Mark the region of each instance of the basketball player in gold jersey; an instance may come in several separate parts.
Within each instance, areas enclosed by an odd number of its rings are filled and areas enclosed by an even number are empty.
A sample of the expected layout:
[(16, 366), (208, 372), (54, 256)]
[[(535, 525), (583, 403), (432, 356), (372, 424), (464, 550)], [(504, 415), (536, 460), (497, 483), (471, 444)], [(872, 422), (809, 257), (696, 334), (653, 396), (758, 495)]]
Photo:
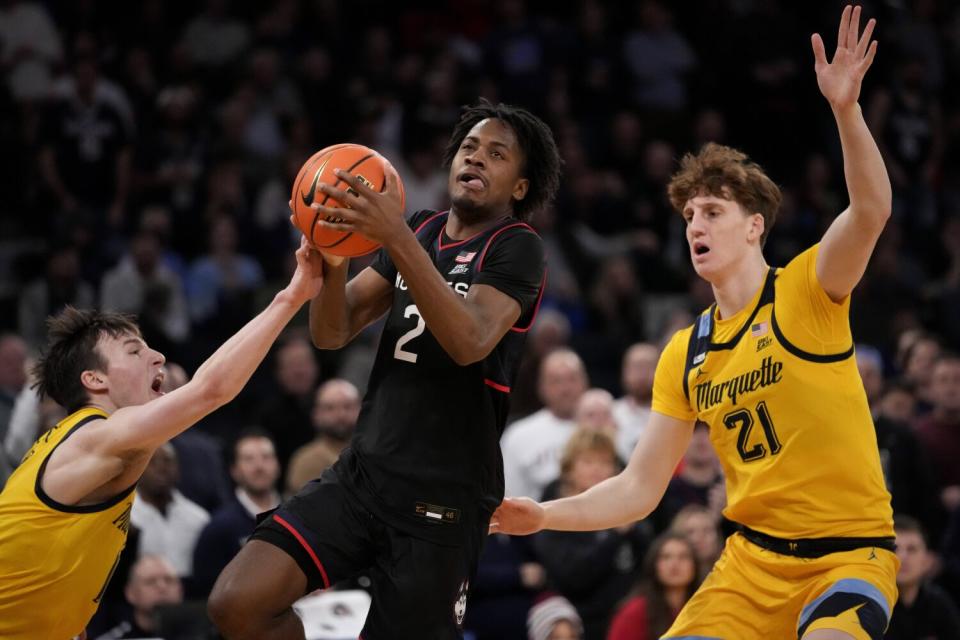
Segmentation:
[(160, 391), (165, 356), (145, 345), (137, 325), (126, 315), (68, 308), (49, 321), (51, 345), (35, 369), (39, 392), (52, 398), (73, 413), (38, 439), (0, 493), (0, 638), (7, 640), (64, 640), (81, 635), (99, 603), (127, 537), (134, 489), (155, 449), (237, 395), (283, 329), (304, 303), (319, 295), (323, 280), (320, 256), (302, 245), (297, 252), (297, 268), (288, 286), (277, 294), (270, 305), (224, 344), (199, 368), (191, 382), (164, 396)]
[(820, 242), (779, 270), (765, 264), (761, 249), (780, 205), (780, 192), (758, 166), (733, 149), (710, 144), (695, 156), (688, 155), (668, 188), (672, 203), (687, 223), (686, 234), (695, 271), (712, 285), (716, 301), (692, 326), (675, 334), (660, 359), (655, 377), (653, 413), (624, 472), (580, 495), (539, 505), (528, 499), (506, 499), (494, 515), (491, 530), (524, 535), (541, 529), (586, 530), (613, 528), (647, 516), (660, 499), (698, 419), (706, 422), (726, 474), (728, 504), (724, 514), (739, 525), (713, 570), (664, 637), (674, 639), (728, 639), (880, 640), (897, 597), (890, 498), (885, 488), (870, 412), (855, 362), (848, 319), (850, 293), (861, 277), (891, 210), (891, 186), (879, 152), (857, 104), (861, 82), (874, 57), (873, 20), (859, 33), (860, 8), (846, 7), (841, 18), (838, 48), (829, 64), (819, 34), (812, 39), (818, 85), (833, 110), (841, 138), (850, 206), (836, 218)]

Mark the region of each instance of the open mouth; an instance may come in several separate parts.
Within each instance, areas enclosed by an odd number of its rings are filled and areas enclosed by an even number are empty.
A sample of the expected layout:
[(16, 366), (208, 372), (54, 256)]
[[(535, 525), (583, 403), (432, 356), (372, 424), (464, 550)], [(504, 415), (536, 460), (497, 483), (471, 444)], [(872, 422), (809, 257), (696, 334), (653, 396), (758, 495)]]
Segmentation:
[(693, 248), (694, 254), (699, 256), (708, 253), (711, 249), (706, 245), (699, 242), (694, 242)]
[(466, 187), (472, 190), (481, 190), (486, 186), (486, 182), (484, 178), (478, 174), (467, 171), (462, 173), (458, 177), (458, 181)]
[(158, 373), (154, 378), (151, 385), (151, 389), (156, 393), (160, 393), (162, 386), (164, 378), (164, 373)]

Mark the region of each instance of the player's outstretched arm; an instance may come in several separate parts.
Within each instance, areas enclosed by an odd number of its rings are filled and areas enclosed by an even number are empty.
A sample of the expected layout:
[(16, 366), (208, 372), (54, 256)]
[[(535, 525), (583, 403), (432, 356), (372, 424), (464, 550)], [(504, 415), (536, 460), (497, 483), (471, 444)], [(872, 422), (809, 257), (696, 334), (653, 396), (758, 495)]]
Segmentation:
[(877, 22), (871, 18), (860, 35), (859, 28), (861, 8), (848, 6), (843, 11), (840, 23), (837, 48), (831, 61), (827, 62), (824, 44), (819, 34), (813, 34), (812, 41), (818, 86), (830, 104), (839, 130), (844, 160), (844, 170), (850, 203), (849, 207), (835, 219), (823, 237), (817, 258), (817, 276), (826, 293), (835, 301), (840, 301), (850, 293), (862, 277), (878, 238), (891, 214), (892, 188), (880, 151), (867, 126), (858, 102), (862, 81), (876, 54), (878, 42), (870, 40)]
[(619, 474), (578, 495), (540, 504), (528, 498), (506, 498), (493, 515), (490, 526), (491, 533), (500, 532), (515, 535), (526, 535), (545, 529), (569, 531), (585, 531), (609, 529), (640, 520), (650, 514), (659, 502), (692, 436), (694, 423), (653, 412), (647, 425), (639, 439), (626, 468)]
[(122, 455), (127, 452), (152, 450), (187, 428), (204, 416), (233, 399), (240, 391), (261, 362), (282, 330), (303, 305), (318, 294), (323, 284), (322, 267), (317, 253), (309, 248), (304, 241), (296, 252), (297, 268), (287, 287), (280, 291), (266, 308), (229, 339), (201, 365), (190, 382), (166, 395), (143, 405), (120, 408), (107, 419), (106, 429), (100, 430), (97, 447), (103, 454)]

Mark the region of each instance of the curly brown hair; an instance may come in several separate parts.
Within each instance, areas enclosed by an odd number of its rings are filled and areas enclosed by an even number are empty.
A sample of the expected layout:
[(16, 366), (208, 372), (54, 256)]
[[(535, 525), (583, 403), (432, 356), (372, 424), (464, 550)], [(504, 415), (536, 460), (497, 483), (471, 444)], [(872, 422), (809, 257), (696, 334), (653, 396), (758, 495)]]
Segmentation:
[(761, 237), (761, 247), (765, 244), (766, 239), (775, 222), (783, 197), (778, 186), (770, 179), (759, 165), (749, 160), (746, 154), (730, 147), (709, 142), (696, 155), (689, 153), (683, 157), (679, 171), (673, 175), (668, 186), (668, 193), (671, 204), (681, 215), (685, 205), (690, 199), (699, 195), (708, 195), (735, 201), (749, 214), (758, 213), (764, 217), (764, 231)]

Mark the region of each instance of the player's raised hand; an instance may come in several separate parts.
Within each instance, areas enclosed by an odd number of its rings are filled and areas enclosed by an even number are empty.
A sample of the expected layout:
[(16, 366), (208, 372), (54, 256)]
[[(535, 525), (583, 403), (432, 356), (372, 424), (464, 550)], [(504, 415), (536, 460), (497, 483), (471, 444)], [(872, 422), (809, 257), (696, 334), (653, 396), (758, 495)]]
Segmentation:
[(545, 517), (544, 509), (539, 503), (529, 498), (505, 498), (501, 504), (495, 511), (491, 518), (489, 529), (489, 533), (504, 533), (512, 535), (526, 535), (538, 532), (543, 528)]
[(812, 34), (812, 45), (815, 58), (815, 68), (819, 88), (834, 110), (843, 109), (856, 103), (859, 97), (863, 77), (873, 62), (877, 49), (877, 41), (871, 39), (876, 23), (876, 19), (870, 19), (860, 35), (859, 30), (861, 7), (848, 5), (843, 11), (840, 22), (837, 46), (831, 62), (827, 61), (824, 42), (819, 34)]
[[(345, 191), (324, 183), (319, 184), (318, 189), (348, 208), (337, 208), (316, 204), (311, 206), (323, 215), (317, 224), (340, 231), (358, 232), (372, 241), (385, 245), (405, 226), (400, 181), (397, 171), (387, 162), (385, 166), (385, 190), (381, 193), (376, 191), (345, 171), (336, 168), (335, 175), (349, 185), (349, 190)], [(331, 218), (338, 221), (330, 223), (326, 218)]]
[(323, 259), (319, 252), (311, 247), (306, 238), (302, 236), (300, 246), (295, 253), (297, 265), (287, 289), (297, 302), (302, 304), (314, 298), (320, 293), (323, 283)]

